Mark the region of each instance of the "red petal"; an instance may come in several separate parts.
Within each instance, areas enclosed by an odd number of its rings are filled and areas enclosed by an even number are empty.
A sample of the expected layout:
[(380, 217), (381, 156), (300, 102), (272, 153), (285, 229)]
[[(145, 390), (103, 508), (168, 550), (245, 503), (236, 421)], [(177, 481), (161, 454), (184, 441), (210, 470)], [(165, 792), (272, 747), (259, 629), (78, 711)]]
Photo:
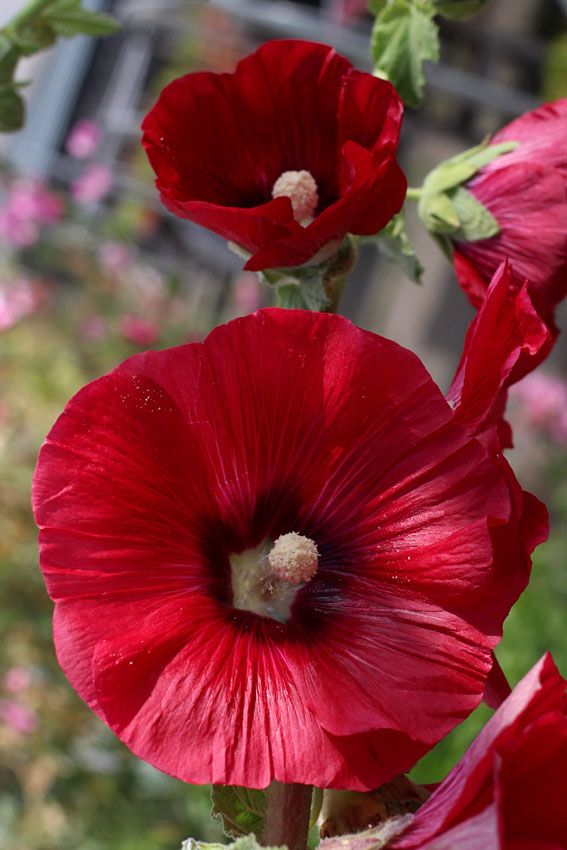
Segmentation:
[[(445, 843), (436, 844), (456, 824), (463, 820), (463, 835), (467, 832), (466, 825), (470, 816), (491, 805), (495, 799), (493, 768), (496, 760), (497, 775), (503, 776), (503, 769), (500, 765), (508, 748), (518, 742), (518, 753), (525, 752), (524, 770), (531, 777), (524, 785), (526, 796), (535, 791), (536, 786), (550, 777), (552, 782), (562, 774), (561, 755), (559, 751), (551, 770), (540, 771), (537, 761), (529, 756), (533, 746), (537, 748), (538, 736), (531, 738), (534, 723), (541, 722), (545, 714), (555, 726), (556, 732), (567, 729), (567, 719), (565, 715), (565, 681), (560, 675), (548, 653), (532, 669), (516, 687), (510, 696), (493, 716), (459, 762), (439, 788), (418, 812), (406, 832), (393, 846), (401, 849), (446, 847)], [(510, 815), (501, 802), (501, 792), (497, 791), (496, 800), (501, 828), (506, 831)], [(554, 796), (549, 807), (560, 817), (565, 807)], [(536, 823), (533, 806), (524, 806), (523, 810), (532, 824)], [(510, 800), (516, 809), (516, 798), (511, 795)], [(477, 846), (485, 846), (481, 839)], [(510, 826), (514, 832), (514, 820)]]
[[(188, 780), (261, 786), (273, 779), (355, 788), (370, 788), (403, 770), (479, 702), (490, 663), (490, 652), (524, 575), (514, 554), (519, 536), (508, 473), (455, 422), (450, 407), (415, 356), (394, 343), (358, 329), (340, 317), (301, 311), (266, 310), (216, 329), (204, 343), (137, 355), (80, 392), (69, 404), (42, 447), (34, 484), (34, 508), (40, 529), (41, 563), (56, 607), (55, 635), (60, 662), (77, 690), (135, 752), (166, 771)], [(287, 625), (232, 609), (228, 556), (292, 530), (307, 534), (320, 544), (321, 560), (317, 575), (298, 594)]]
[(496, 709), (511, 695), (511, 689), (506, 677), (496, 657), (493, 654), (493, 665), (487, 679), (483, 701), (491, 708)]
[(533, 307), (525, 284), (521, 285), (509, 264), (503, 264), (495, 275), (481, 309), (469, 327), (460, 363), (447, 396), (454, 406), (457, 420), (474, 433), (479, 433), (498, 420), (500, 413), (499, 404), (503, 390), (532, 370), (547, 356), (554, 342), (552, 333)]

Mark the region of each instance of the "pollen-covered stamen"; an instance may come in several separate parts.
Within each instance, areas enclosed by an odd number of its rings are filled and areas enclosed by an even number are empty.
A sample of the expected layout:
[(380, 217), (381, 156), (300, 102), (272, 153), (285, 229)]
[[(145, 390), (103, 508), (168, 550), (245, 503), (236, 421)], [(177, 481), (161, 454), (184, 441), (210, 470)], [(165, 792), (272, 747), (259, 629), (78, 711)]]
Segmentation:
[(290, 532), (277, 538), (268, 556), (268, 560), (273, 575), (280, 580), (293, 584), (298, 584), (309, 581), (315, 575), (318, 565), (318, 552), (317, 545), (309, 538), (295, 532)]
[(285, 196), (289, 197), (291, 201), (295, 220), (302, 224), (308, 224), (313, 220), (314, 214), (319, 202), (317, 183), (309, 171), (305, 170), (298, 171), (284, 171), (275, 182), (272, 191), (272, 198)]

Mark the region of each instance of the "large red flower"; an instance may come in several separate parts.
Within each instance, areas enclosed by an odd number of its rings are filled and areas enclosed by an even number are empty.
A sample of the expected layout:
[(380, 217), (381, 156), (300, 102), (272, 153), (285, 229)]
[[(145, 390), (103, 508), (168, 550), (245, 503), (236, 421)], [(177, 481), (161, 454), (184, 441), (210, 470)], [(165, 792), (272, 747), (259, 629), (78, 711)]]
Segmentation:
[[(499, 384), (480, 381), (475, 394), (474, 347), (450, 405), (414, 355), (392, 342), (359, 329), (339, 316), (272, 309), (220, 326), (202, 343), (137, 355), (77, 393), (57, 422), (41, 451), (34, 483), (34, 509), (40, 532), (41, 564), (55, 608), (54, 632), (59, 660), (78, 693), (135, 753), (165, 771), (188, 781), (264, 787), (273, 779), (341, 788), (370, 789), (406, 769), (480, 702), (503, 620), (529, 577), (529, 550), (546, 535), (544, 508), (526, 497), (486, 436), (492, 425)], [(523, 342), (515, 337), (494, 352), (492, 367), (506, 379), (506, 366)]]
[(474, 306), (479, 307), (494, 272), (503, 260), (510, 259), (518, 273), (530, 281), (530, 294), (539, 312), (552, 324), (554, 309), (567, 293), (567, 147), (567, 98), (545, 105), (520, 117), (494, 135), (492, 144), (513, 141), (520, 143), (515, 150), (500, 156), (482, 169), (465, 187), (493, 214), (501, 230), (493, 238), (472, 242), (455, 242), (454, 265), (458, 279)]
[(179, 78), (164, 89), (158, 101), (143, 122), (143, 143), (157, 177), (156, 184), (165, 205), (176, 214), (205, 226), (252, 253), (245, 267), (251, 270), (296, 266), (323, 258), (347, 233), (372, 235), (382, 229), (403, 204), (407, 182), (395, 160), (402, 110), (401, 101), (391, 84), (356, 70), (329, 46), (292, 40), (269, 42), (239, 63), (234, 74), (196, 73)]
[[(549, 654), (544, 656), (518, 685), (439, 788), (417, 813), (409, 827), (388, 845), (393, 850), (451, 850), (458, 848), (475, 850), (564, 850), (567, 846), (567, 808), (565, 804), (565, 767), (567, 763), (567, 714), (566, 685)], [(355, 839), (350, 850), (358, 850)]]

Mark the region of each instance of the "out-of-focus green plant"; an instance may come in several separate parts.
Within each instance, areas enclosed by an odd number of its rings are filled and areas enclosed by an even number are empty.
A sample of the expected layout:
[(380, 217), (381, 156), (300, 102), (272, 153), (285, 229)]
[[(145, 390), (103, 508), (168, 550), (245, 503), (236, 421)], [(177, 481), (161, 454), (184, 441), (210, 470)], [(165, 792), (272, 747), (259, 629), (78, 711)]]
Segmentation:
[(567, 96), (567, 32), (563, 32), (551, 42), (548, 48), (543, 71), (543, 89), (542, 93), (545, 100), (553, 100)]
[(15, 80), (15, 73), (20, 59), (34, 54), (51, 46), (58, 37), (73, 37), (79, 34), (98, 36), (110, 35), (118, 29), (118, 22), (108, 15), (93, 12), (82, 7), (81, 0), (33, 0), (0, 31), (0, 131), (7, 132), (19, 130), (25, 122), (25, 105), (20, 93), (23, 84)]

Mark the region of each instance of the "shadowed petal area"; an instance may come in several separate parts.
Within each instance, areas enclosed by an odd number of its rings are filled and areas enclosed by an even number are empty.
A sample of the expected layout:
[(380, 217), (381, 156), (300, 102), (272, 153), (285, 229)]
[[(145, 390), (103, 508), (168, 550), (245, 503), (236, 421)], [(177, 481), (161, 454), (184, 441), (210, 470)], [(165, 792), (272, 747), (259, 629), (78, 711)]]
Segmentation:
[[(515, 478), (462, 426), (416, 356), (394, 343), (357, 328), (339, 316), (267, 309), (215, 329), (204, 343), (137, 355), (79, 392), (58, 419), (40, 453), (32, 497), (40, 532), (41, 564), (55, 608), (55, 639), (60, 663), (78, 692), (134, 752), (161, 769), (187, 781), (265, 787), (272, 779), (362, 790), (375, 787), (405, 769), (474, 708), (481, 699), (504, 617), (525, 582), (530, 563), (515, 509)], [(251, 552), (291, 531), (314, 542), (318, 552), (317, 572), (295, 593), (284, 622), (233, 604), (231, 556)]]
[[(403, 103), (389, 83), (357, 71), (329, 46), (296, 40), (270, 41), (238, 64), (234, 74), (195, 73), (184, 76), (167, 86), (143, 123), (143, 143), (156, 175), (156, 184), (165, 205), (175, 214), (191, 219), (241, 246), (253, 255), (245, 267), (252, 270), (299, 265), (311, 259), (320, 249), (350, 233), (365, 234), (376, 233), (401, 209), (407, 183), (395, 160)], [(312, 223), (295, 222), (289, 197), (272, 200), (272, 188), (283, 172), (308, 170), (318, 186), (319, 205)]]

